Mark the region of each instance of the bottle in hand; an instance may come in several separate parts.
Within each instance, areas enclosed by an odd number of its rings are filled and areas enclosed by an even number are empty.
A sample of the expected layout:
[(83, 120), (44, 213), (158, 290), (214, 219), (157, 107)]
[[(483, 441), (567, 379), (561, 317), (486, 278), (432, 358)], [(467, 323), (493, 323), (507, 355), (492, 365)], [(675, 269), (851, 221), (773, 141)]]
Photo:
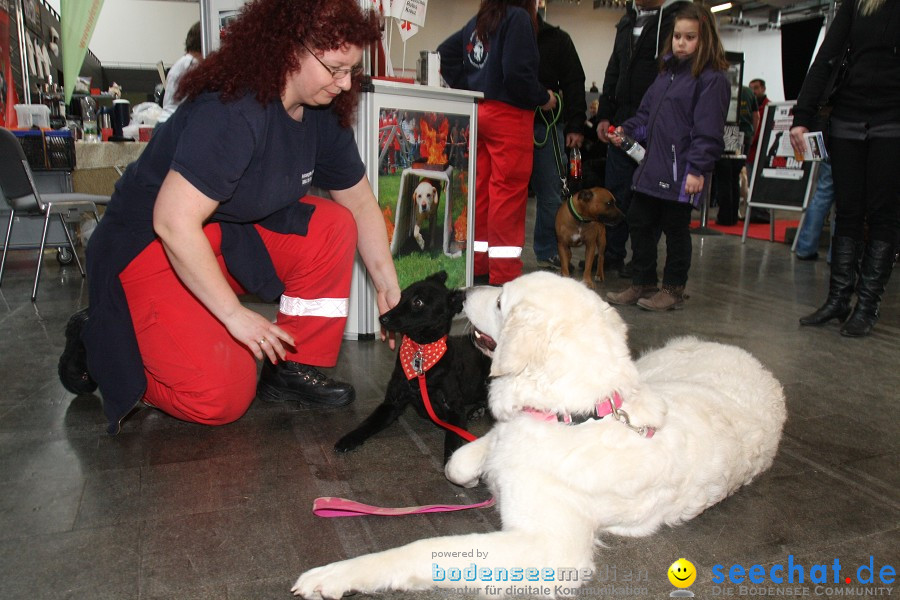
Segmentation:
[(574, 181), (582, 179), (582, 158), (580, 150), (578, 147), (573, 147), (570, 152), (569, 161), (569, 179)]
[(622, 150), (638, 163), (641, 163), (645, 155), (645, 149), (625, 132), (617, 132), (616, 127), (614, 126), (610, 126), (608, 132), (610, 136), (614, 135), (620, 138), (622, 141), (620, 146)]

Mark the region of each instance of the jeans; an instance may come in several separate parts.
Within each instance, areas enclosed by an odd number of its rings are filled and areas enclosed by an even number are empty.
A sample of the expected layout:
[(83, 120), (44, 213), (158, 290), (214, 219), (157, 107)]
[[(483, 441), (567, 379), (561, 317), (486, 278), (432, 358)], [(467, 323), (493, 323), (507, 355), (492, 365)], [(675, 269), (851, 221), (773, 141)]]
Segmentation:
[[(608, 147), (606, 163), (605, 184), (613, 195), (620, 210), (627, 215), (631, 204), (633, 175), (639, 165), (635, 161), (620, 149), (611, 144)], [(606, 226), (607, 242), (605, 260), (616, 262), (625, 260), (627, 252), (626, 245), (629, 235), (629, 229), (628, 218), (614, 226)]]
[(540, 118), (534, 122), (534, 139), (540, 143), (547, 136), (546, 143), (542, 147), (534, 146), (533, 165), (530, 183), (536, 198), (536, 212), (533, 247), (537, 261), (544, 261), (558, 254), (555, 229), (555, 219), (557, 211), (562, 201), (560, 167), (564, 177), (567, 164), (565, 157), (562, 132), (559, 127), (555, 127), (560, 153), (558, 158), (554, 158), (554, 146), (552, 138), (547, 135), (547, 125)]
[[(822, 161), (819, 166), (816, 190), (806, 209), (802, 226), (797, 234), (796, 255), (800, 257), (809, 257), (816, 253), (819, 246), (819, 242), (825, 220), (834, 202), (834, 184), (832, 176), (832, 168), (830, 162)], [(829, 246), (828, 258), (830, 262), (831, 251)]]

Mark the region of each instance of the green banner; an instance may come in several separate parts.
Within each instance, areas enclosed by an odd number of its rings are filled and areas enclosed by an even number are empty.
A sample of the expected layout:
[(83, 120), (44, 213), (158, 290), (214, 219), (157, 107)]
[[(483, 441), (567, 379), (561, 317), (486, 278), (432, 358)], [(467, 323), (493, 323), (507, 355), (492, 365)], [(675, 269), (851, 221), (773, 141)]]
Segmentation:
[(65, 101), (69, 103), (78, 77), (104, 0), (61, 0), (60, 6), (61, 34), (61, 48), (63, 67)]

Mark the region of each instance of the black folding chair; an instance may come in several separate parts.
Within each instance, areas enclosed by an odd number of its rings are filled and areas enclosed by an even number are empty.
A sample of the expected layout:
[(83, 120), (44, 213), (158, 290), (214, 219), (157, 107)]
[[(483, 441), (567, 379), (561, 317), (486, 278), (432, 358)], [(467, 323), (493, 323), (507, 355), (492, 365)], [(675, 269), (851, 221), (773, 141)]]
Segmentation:
[(97, 204), (108, 204), (109, 196), (74, 193), (58, 193), (40, 194), (36, 188), (32, 172), (22, 147), (15, 135), (7, 129), (0, 127), (0, 190), (11, 210), (0, 265), (0, 285), (1, 285), (12, 229), (17, 215), (38, 216), (43, 217), (43, 226), (31, 300), (35, 302), (37, 293), (49, 223), (52, 215), (56, 215), (61, 223), (73, 255), (83, 278), (85, 272), (77, 253), (66, 221), (80, 218), (83, 213), (91, 213), (99, 223)]

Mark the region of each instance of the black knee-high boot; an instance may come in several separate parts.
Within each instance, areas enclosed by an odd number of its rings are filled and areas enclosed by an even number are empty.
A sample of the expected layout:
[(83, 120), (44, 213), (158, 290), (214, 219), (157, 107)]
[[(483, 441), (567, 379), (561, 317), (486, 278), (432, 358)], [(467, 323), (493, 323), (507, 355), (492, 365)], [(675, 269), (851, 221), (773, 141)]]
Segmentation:
[(835, 237), (833, 241), (829, 292), (825, 304), (813, 313), (800, 318), (801, 325), (821, 325), (835, 318), (842, 322), (850, 313), (850, 300), (856, 284), (859, 268), (859, 258), (862, 252), (864, 242), (848, 237)]
[(841, 329), (841, 334), (850, 337), (861, 337), (869, 335), (879, 316), (878, 308), (887, 283), (890, 277), (894, 263), (895, 253), (894, 244), (879, 240), (869, 241), (866, 247), (862, 262), (857, 290), (857, 301), (852, 314)]

